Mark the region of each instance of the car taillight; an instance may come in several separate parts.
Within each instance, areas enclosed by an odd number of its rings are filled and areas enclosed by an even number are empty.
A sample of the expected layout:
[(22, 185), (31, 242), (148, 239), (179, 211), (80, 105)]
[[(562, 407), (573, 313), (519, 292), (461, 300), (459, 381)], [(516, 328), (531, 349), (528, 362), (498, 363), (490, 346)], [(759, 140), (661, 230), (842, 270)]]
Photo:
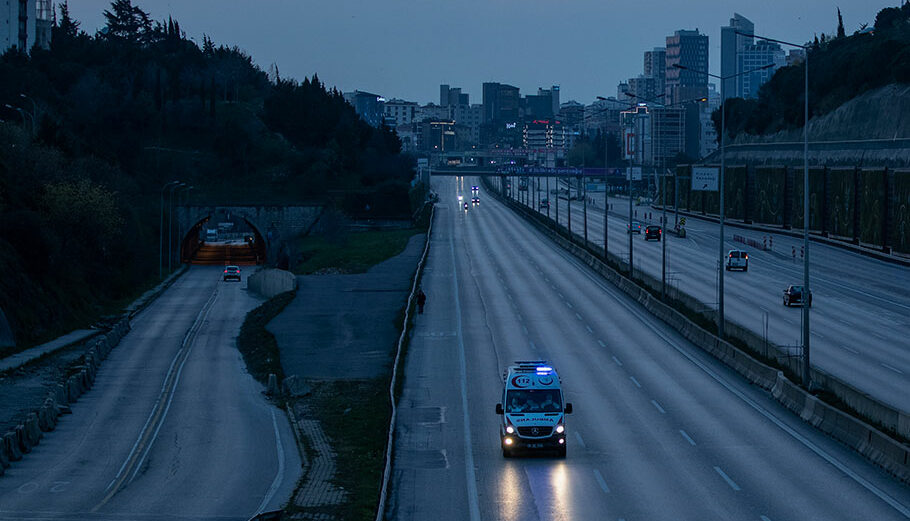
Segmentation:
[(745, 254), (745, 258), (748, 259), (748, 254)]

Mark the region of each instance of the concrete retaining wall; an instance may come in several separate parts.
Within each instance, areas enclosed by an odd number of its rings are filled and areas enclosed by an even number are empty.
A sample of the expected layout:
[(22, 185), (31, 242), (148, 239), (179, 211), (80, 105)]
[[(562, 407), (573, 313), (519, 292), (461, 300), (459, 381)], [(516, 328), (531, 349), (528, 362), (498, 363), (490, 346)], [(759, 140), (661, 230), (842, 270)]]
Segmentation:
[(248, 277), (248, 288), (266, 298), (270, 298), (282, 293), (296, 289), (297, 285), (297, 280), (295, 275), (288, 271), (277, 269), (264, 269), (256, 272)]
[(49, 392), (42, 406), (30, 412), (24, 421), (7, 431), (0, 440), (0, 476), (14, 462), (19, 461), (37, 445), (46, 433), (55, 430), (60, 415), (70, 412), (69, 405), (90, 389), (94, 382), (101, 363), (128, 332), (130, 328), (128, 318), (124, 317), (120, 320), (105, 334), (93, 338), (85, 344), (84, 360), (83, 365), (69, 368), (68, 375), (62, 378), (55, 389)]
[[(668, 305), (653, 297), (648, 291), (610, 267), (590, 251), (598, 251), (589, 244), (587, 249), (553, 230), (552, 221), (524, 206), (501, 197), (488, 185), (488, 190), (562, 247), (584, 262), (616, 287), (640, 303), (652, 314), (675, 329), (693, 344), (708, 352), (755, 384), (771, 392), (773, 397), (804, 420), (847, 445), (905, 482), (910, 484), (910, 447), (902, 444), (870, 425), (823, 402), (787, 379), (783, 373), (755, 359), (745, 352), (705, 330)], [(861, 415), (906, 437), (910, 437), (910, 416), (878, 402), (850, 386), (823, 372), (812, 369), (812, 380), (836, 395)], [(779, 348), (767, 343), (752, 331), (728, 322), (725, 326), (729, 334), (734, 334), (767, 356), (775, 356)], [(661, 282), (645, 274), (642, 278), (643, 284), (659, 291)], [(703, 305), (688, 295), (680, 294), (677, 299), (687, 304), (689, 299), (699, 306)], [(799, 372), (798, 362), (791, 360), (791, 369)]]

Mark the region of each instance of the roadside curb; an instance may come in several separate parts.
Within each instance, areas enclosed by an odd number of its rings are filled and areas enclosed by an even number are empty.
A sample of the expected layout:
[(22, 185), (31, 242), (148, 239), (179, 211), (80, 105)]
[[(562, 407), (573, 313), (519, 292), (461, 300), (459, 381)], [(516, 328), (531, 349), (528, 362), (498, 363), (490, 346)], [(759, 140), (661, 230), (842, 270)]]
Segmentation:
[(111, 351), (130, 330), (128, 317), (123, 317), (106, 333), (94, 338), (94, 342), (86, 343), (81, 365), (71, 366), (67, 372), (67, 376), (61, 377), (57, 384), (56, 389), (49, 391), (42, 406), (28, 413), (25, 420), (9, 430), (4, 434), (0, 446), (0, 475), (14, 462), (19, 461), (37, 445), (46, 433), (55, 430), (60, 415), (70, 413), (69, 405), (75, 402), (93, 386), (101, 363)]
[[(910, 447), (903, 445), (869, 424), (831, 406), (807, 392), (785, 377), (783, 373), (757, 360), (747, 353), (698, 326), (679, 312), (655, 298), (645, 289), (607, 265), (580, 245), (556, 233), (540, 216), (524, 206), (502, 197), (492, 189), (488, 191), (561, 247), (586, 264), (612, 284), (644, 307), (654, 316), (670, 326), (691, 342), (743, 376), (750, 382), (770, 392), (773, 398), (812, 426), (850, 447), (870, 461), (881, 467), (905, 483), (910, 484)], [(898, 424), (906, 426), (910, 421), (903, 413), (899, 413)]]

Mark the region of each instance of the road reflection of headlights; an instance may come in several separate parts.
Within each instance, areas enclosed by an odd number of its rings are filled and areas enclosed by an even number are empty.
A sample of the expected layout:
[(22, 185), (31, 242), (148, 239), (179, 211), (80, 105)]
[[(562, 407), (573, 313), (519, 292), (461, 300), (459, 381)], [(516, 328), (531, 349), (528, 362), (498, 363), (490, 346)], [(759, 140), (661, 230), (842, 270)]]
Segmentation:
[(556, 428), (556, 432), (561, 434), (562, 433), (563, 433), (565, 429), (563, 425), (558, 425)]

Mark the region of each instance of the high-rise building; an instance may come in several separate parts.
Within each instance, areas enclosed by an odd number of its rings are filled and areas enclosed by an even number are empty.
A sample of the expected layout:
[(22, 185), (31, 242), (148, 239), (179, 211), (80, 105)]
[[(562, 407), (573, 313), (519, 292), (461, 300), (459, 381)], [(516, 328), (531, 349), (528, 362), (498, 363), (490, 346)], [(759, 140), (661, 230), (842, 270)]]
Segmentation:
[(483, 120), (484, 124), (495, 124), (501, 122), (506, 122), (515, 123), (519, 118), (520, 97), (519, 88), (510, 85), (493, 82), (487, 82), (483, 84)]
[(627, 95), (627, 93), (631, 92), (628, 82), (620, 82), (617, 86), (617, 93), (616, 98), (619, 100), (628, 100), (629, 98)]
[[(754, 71), (736, 76), (736, 96), (744, 98), (756, 98), (758, 94), (758, 89), (773, 76), (777, 69), (787, 64), (786, 54), (779, 44), (762, 40), (760, 40), (747, 46), (737, 54), (737, 73), (742, 73), (746, 71)], [(769, 64), (774, 64), (772, 68), (757, 70)]]
[(732, 77), (743, 69), (738, 69), (738, 55), (749, 45), (753, 44), (754, 38), (743, 34), (754, 34), (754, 25), (750, 20), (735, 12), (728, 26), (721, 26), (721, 77), (727, 78), (720, 87), (725, 99), (742, 95), (737, 93), (737, 78)]
[(666, 81), (666, 49), (663, 47), (656, 47), (649, 51), (644, 51), (644, 63), (643, 70), (644, 76), (654, 78), (655, 84), (654, 91), (655, 95), (664, 94)]
[(356, 90), (352, 92), (343, 93), (344, 99), (354, 107), (356, 113), (365, 121), (372, 126), (378, 127), (385, 122), (384, 106), (384, 99), (378, 95), (362, 91)]
[(636, 100), (645, 101), (662, 101), (657, 97), (664, 93), (657, 90), (658, 81), (652, 76), (640, 75), (636, 78), (631, 78), (628, 80), (629, 92), (634, 95)]
[(15, 46), (23, 52), (30, 52), (33, 47), (37, 46), (44, 49), (49, 49), (50, 45), (54, 11), (52, 0), (0, 0), (0, 54)]
[(440, 87), (439, 106), (446, 106), (448, 105), (450, 85), (446, 84), (441, 84)]
[[(673, 35), (666, 38), (666, 73), (665, 102), (669, 105), (707, 96), (708, 88), (708, 36), (701, 34), (697, 30), (678, 30)], [(674, 66), (678, 64), (686, 69), (681, 69)]]

